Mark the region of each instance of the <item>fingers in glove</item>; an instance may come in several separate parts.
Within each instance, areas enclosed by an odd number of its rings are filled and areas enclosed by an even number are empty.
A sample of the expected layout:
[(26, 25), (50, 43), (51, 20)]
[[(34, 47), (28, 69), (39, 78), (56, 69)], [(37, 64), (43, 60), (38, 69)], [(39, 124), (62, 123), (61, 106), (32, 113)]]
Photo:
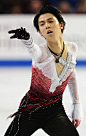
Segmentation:
[(21, 26), (21, 39), (29, 40), (28, 39), (30, 38), (30, 34), (26, 31), (26, 28), (22, 28)]
[(10, 33), (8, 34), (15, 33), (17, 32), (17, 30), (11, 30), (7, 32)]
[(17, 38), (16, 35), (14, 35), (10, 37), (10, 39)]
[(30, 37), (30, 35), (27, 31), (26, 33), (26, 29), (22, 27), (20, 28), (15, 30), (11, 30), (7, 32), (10, 34), (15, 33), (14, 35), (10, 37), (11, 39), (15, 38), (19, 39), (23, 39), (28, 40)]

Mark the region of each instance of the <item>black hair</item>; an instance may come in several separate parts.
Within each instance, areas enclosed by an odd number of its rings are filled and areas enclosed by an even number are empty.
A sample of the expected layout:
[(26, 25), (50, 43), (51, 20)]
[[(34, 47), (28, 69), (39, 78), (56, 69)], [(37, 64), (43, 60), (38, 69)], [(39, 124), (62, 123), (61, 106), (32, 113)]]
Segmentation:
[(63, 23), (64, 23), (64, 25), (63, 29), (61, 29), (62, 34), (66, 23), (65, 22), (61, 14), (61, 11), (57, 8), (53, 6), (49, 5), (45, 5), (47, 6), (43, 6), (40, 10), (36, 15), (34, 18), (33, 23), (37, 31), (39, 31), (38, 20), (40, 16), (41, 15), (47, 13), (52, 13), (58, 20), (60, 24)]

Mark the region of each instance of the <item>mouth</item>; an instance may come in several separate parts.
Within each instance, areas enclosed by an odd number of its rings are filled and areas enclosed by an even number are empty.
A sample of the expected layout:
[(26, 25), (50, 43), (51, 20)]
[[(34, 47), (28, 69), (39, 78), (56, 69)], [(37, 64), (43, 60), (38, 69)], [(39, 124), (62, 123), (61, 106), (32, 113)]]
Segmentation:
[(53, 33), (50, 29), (49, 31), (48, 29), (47, 34), (49, 34)]

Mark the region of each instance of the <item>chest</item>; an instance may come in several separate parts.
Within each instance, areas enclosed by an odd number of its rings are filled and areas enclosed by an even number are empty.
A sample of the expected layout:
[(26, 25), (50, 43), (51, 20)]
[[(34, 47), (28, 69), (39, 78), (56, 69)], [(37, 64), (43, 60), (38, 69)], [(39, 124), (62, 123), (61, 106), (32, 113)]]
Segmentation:
[(63, 53), (62, 57), (59, 58), (59, 63), (54, 62), (56, 61), (56, 57), (52, 54), (49, 52), (49, 49), (46, 54), (48, 55), (46, 55), (41, 59), (43, 59), (41, 63), (34, 63), (34, 64), (33, 66), (38, 68), (38, 69), (42, 71), (43, 75), (47, 77), (53, 81), (56, 79), (58, 79), (58, 81), (62, 80), (64, 76), (69, 72), (67, 71), (71, 71), (68, 69), (74, 70), (72, 69), (76, 66), (75, 65), (72, 61), (72, 59), (73, 55), (66, 50), (66, 47)]
[(60, 58), (60, 63), (56, 63), (56, 57), (57, 59), (56, 55), (54, 61), (56, 70), (57, 76), (59, 76), (64, 68), (64, 67), (67, 63), (68, 52), (67, 49), (65, 49), (63, 55), (62, 54), (62, 58), (65, 62), (65, 65), (63, 64), (61, 59)]
[[(64, 67), (63, 65), (59, 63), (55, 63), (55, 65), (57, 75), (58, 77), (61, 73)], [(55, 60), (53, 61), (55, 62)]]

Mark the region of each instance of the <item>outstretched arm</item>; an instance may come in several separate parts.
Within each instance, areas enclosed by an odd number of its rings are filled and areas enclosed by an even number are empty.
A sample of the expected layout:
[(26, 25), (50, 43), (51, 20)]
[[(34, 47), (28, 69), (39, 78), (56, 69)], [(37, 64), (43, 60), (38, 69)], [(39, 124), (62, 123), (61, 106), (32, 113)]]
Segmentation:
[(26, 30), (26, 29), (21, 27), (21, 28), (15, 30), (11, 30), (7, 33), (12, 34), (14, 34), (10, 37), (11, 39), (18, 38), (16, 39), (21, 39), (28, 51), (32, 59), (36, 62), (40, 62), (41, 61), (42, 53), (42, 52), (39, 46), (35, 44), (34, 44), (33, 40), (30, 36), (30, 35)]

